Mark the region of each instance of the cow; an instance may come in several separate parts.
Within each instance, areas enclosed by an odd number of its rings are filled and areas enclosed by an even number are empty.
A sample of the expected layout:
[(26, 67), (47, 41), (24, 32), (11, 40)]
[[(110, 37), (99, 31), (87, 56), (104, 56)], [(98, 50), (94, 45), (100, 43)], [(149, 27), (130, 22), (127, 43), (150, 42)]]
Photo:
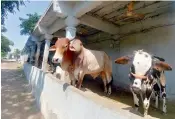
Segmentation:
[(149, 107), (150, 105), (150, 98), (154, 96), (152, 94), (156, 95), (155, 96), (155, 107), (158, 108), (158, 103), (159, 97), (162, 97), (163, 101), (163, 107), (162, 111), (165, 113), (167, 112), (166, 107), (166, 92), (165, 90), (166, 82), (164, 71), (170, 71), (173, 69), (172, 68), (169, 64), (165, 63), (165, 61), (164, 59), (150, 54), (142, 50), (139, 50), (134, 52), (134, 55), (129, 55), (120, 57), (115, 60), (115, 63), (120, 64), (127, 64), (130, 62), (132, 62), (132, 64), (130, 68), (129, 78), (131, 82), (131, 84), (130, 88), (133, 95), (134, 105), (135, 105), (135, 109), (138, 110), (139, 104), (139, 97), (138, 97), (140, 94), (143, 104), (144, 112), (144, 116), (147, 116)]
[(79, 89), (80, 89), (83, 81), (84, 75), (89, 74), (95, 79), (96, 77), (100, 75), (103, 81), (104, 85), (104, 92), (108, 95), (110, 95), (112, 91), (111, 92), (112, 78), (112, 62), (108, 55), (104, 52), (103, 51), (99, 51), (87, 49), (83, 46), (82, 42), (78, 39), (74, 39), (70, 41), (68, 38), (58, 38), (54, 46), (50, 47), (50, 51), (55, 51), (54, 57), (53, 58), (53, 62), (60, 63), (63, 70), (68, 71), (71, 75), (72, 73), (71, 83), (73, 86), (77, 80), (77, 85), (75, 86)]

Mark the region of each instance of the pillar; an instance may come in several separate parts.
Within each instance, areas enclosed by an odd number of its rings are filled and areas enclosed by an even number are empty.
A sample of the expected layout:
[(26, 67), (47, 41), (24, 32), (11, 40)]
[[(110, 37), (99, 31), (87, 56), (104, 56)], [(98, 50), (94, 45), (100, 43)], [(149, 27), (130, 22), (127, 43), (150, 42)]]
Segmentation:
[(35, 57), (35, 66), (38, 67), (38, 61), (40, 54), (41, 42), (37, 42), (37, 49)]
[(67, 26), (65, 30), (66, 30), (66, 38), (69, 38), (71, 40), (76, 37), (76, 27), (79, 23), (79, 20), (73, 16), (68, 16), (65, 20), (65, 22), (66, 26)]
[(47, 66), (48, 58), (49, 54), (50, 42), (53, 36), (49, 34), (45, 34), (45, 40), (46, 38), (45, 43), (45, 47), (44, 52), (42, 65), (42, 69), (43, 71), (47, 71)]

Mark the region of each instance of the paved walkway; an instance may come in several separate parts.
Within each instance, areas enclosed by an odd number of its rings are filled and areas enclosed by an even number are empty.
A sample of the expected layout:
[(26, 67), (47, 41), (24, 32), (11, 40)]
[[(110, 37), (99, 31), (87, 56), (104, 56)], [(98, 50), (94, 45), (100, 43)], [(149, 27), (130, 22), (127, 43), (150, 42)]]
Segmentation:
[(35, 104), (35, 100), (31, 94), (29, 90), (29, 87), (26, 81), (21, 68), (20, 69), (20, 64), (13, 62), (2, 62), (1, 67), (1, 106), (2, 104), (1, 111), (1, 118), (4, 119), (43, 119), (40, 113)]

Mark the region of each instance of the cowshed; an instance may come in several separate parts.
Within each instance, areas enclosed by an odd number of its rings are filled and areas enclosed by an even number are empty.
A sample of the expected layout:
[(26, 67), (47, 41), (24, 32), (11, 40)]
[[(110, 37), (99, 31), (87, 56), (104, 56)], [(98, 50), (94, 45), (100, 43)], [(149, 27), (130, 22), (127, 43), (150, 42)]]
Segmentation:
[[(34, 30), (30, 37), (36, 42), (37, 48), (34, 52), (28, 53), (29, 57), (35, 57), (35, 61), (36, 67), (41, 68), (41, 71), (47, 72), (48, 68), (47, 69), (48, 60), (50, 55), (49, 49), (52, 45), (50, 44), (55, 44), (56, 40), (55, 38), (61, 38), (65, 37), (71, 40), (78, 37), (87, 49), (103, 51), (110, 57), (112, 61), (113, 87), (122, 90), (118, 93), (113, 94), (119, 94), (124, 91), (130, 91), (130, 80), (128, 80), (128, 75), (129, 69), (127, 65), (116, 65), (114, 61), (116, 57), (123, 56), (127, 54), (131, 54), (134, 50), (143, 49), (148, 52), (156, 55), (166, 59), (166, 61), (173, 67), (175, 66), (174, 47), (175, 43), (174, 38), (175, 24), (174, 26), (175, 21), (174, 6), (175, 2), (171, 1), (137, 1), (130, 3), (130, 1), (123, 2), (121, 1), (58, 1), (52, 1), (46, 11), (36, 25)], [(175, 80), (174, 80), (175, 74), (174, 69), (170, 72), (162, 73), (161, 72), (160, 77), (166, 77), (166, 99), (168, 97), (167, 106), (170, 100), (175, 100), (175, 86), (174, 88)], [(118, 102), (127, 99), (131, 102), (129, 94), (127, 97), (118, 97), (122, 99)], [(171, 110), (167, 114), (171, 116), (173, 111), (169, 105), (168, 108)], [(134, 77), (145, 78), (141, 74)], [(93, 92), (97, 93), (102, 92), (95, 89)], [(87, 88), (86, 82), (86, 78), (84, 81), (85, 88)], [(151, 118), (152, 117), (156, 116), (152, 113), (150, 113)], [(95, 83), (91, 83), (92, 86), (96, 86)], [(60, 70), (56, 70), (61, 72), (61, 69), (57, 68)], [(129, 112), (128, 109), (125, 113)], [(115, 101), (117, 99), (111, 99)], [(160, 114), (159, 116), (155, 115), (160, 118)]]

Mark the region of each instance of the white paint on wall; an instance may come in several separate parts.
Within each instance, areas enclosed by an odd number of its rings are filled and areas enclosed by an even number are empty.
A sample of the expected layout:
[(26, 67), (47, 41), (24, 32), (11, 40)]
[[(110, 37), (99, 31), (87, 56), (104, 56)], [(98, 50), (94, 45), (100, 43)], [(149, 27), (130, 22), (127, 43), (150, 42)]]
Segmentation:
[[(165, 59), (167, 63), (168, 63), (173, 67), (175, 67), (175, 29), (175, 25), (171, 26), (154, 29), (149, 32), (145, 33), (141, 33), (126, 37), (125, 37), (121, 43), (121, 51), (120, 53), (121, 55), (130, 54), (135, 50), (142, 49), (146, 51), (154, 54)], [(174, 81), (175, 74), (175, 70), (171, 71), (167, 71), (165, 74), (167, 79), (167, 93), (168, 97), (172, 97), (172, 95), (175, 99), (175, 86), (174, 88), (175, 80)], [(128, 68), (125, 68), (125, 72), (121, 71), (119, 75), (126, 75)], [(120, 67), (124, 67), (126, 66), (117, 66), (117, 69), (120, 69)], [(124, 82), (127, 77), (128, 76), (126, 76), (124, 78)]]
[[(106, 41), (99, 43), (87, 45), (85, 47), (92, 49), (101, 50), (105, 51), (107, 54), (111, 56), (113, 63), (113, 69), (114, 83), (116, 86), (120, 86), (129, 89), (129, 86), (130, 82), (128, 77), (129, 69), (129, 65), (119, 65), (114, 63), (114, 60), (119, 57), (125, 55), (131, 54), (136, 50), (142, 49), (148, 52), (163, 58), (174, 68), (175, 66), (175, 25), (171, 25), (173, 26), (169, 26), (158, 28), (152, 29), (152, 30), (145, 33), (140, 33), (128, 36), (121, 39), (120, 46), (120, 52), (114, 49), (110, 48), (110, 45), (111, 41)], [(174, 81), (175, 75), (175, 69), (172, 70), (174, 71), (168, 71), (165, 73), (167, 80), (167, 88), (166, 86), (167, 93), (167, 97), (171, 99), (175, 99), (175, 79)], [(170, 18), (165, 18), (165, 20)]]

